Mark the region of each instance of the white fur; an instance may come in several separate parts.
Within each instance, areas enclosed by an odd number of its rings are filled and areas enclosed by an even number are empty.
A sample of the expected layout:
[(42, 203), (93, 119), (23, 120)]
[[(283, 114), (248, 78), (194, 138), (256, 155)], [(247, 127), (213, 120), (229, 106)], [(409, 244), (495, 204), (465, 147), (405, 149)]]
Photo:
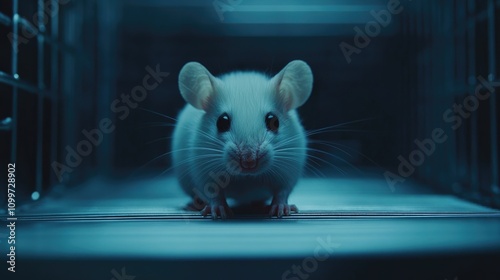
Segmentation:
[[(197, 195), (207, 203), (232, 198), (241, 203), (256, 201), (264, 201), (277, 196), (286, 203), (290, 192), (301, 175), (306, 156), (306, 136), (295, 109), (305, 103), (311, 93), (313, 80), (312, 73), (308, 65), (302, 61), (292, 61), (279, 73), (271, 78), (257, 72), (233, 72), (217, 78), (199, 63), (191, 62), (185, 65), (179, 75), (179, 86), (181, 94), (188, 103), (178, 117), (178, 123), (174, 131), (172, 146), (173, 152), (173, 162), (181, 187), (192, 196)], [(260, 156), (256, 170), (247, 173), (235, 172), (233, 168), (229, 168), (232, 159), (240, 159), (242, 152), (254, 156)], [(229, 132), (219, 133), (216, 125), (219, 115), (226, 113), (231, 117), (231, 126)], [(278, 117), (280, 125), (277, 133), (266, 130), (265, 117), (270, 111)]]

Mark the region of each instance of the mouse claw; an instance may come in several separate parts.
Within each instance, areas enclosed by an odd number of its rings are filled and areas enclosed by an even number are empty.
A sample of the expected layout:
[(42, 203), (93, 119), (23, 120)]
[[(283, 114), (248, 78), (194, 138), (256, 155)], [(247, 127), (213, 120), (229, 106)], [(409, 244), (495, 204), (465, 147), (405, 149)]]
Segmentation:
[(298, 213), (298, 208), (293, 204), (282, 203), (278, 203), (276, 204), (272, 204), (271, 207), (269, 214), (272, 217), (276, 217), (280, 218), (284, 216), (290, 216), (292, 212), (297, 213)]
[(222, 219), (226, 219), (229, 217), (233, 216), (233, 212), (232, 211), (227, 204), (211, 203), (210, 205), (206, 205), (202, 211), (201, 209), (201, 214), (205, 217), (209, 215), (211, 215), (212, 219), (215, 220), (219, 217)]

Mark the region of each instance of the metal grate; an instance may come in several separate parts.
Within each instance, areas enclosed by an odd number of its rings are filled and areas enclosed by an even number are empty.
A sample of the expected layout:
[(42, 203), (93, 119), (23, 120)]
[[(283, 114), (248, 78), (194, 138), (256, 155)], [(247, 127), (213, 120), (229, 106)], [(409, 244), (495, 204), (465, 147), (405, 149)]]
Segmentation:
[[(47, 165), (61, 157), (61, 149), (60, 144), (65, 136), (64, 124), (60, 120), (67, 115), (62, 109), (67, 106), (73, 107), (65, 101), (72, 95), (78, 95), (80, 91), (76, 83), (68, 84), (64, 81), (74, 81), (79, 78), (75, 75), (75, 69), (81, 67), (78, 57), (82, 55), (82, 49), (78, 47), (80, 30), (84, 28), (83, 21), (75, 21), (85, 8), (82, 1), (57, 0), (42, 0), (27, 2), (13, 0), (0, 11), (0, 25), (6, 27), (5, 46), (9, 48), (9, 54), (3, 53), (1, 58), (10, 60), (10, 67), (5, 66), (0, 71), (0, 86), (7, 91), (2, 99), (11, 101), (11, 105), (2, 115), (0, 132), (7, 145), (3, 145), (9, 161), (20, 165), (18, 177), (16, 181), (20, 197), (37, 199), (44, 190), (58, 183), (53, 172), (49, 172)], [(23, 116), (29, 116), (32, 120), (29, 128), (21, 120)], [(31, 146), (31, 152), (22, 151)], [(61, 61), (71, 61), (76, 63), (61, 63)]]
[[(499, 102), (497, 95), (499, 90), (498, 85), (499, 80), (497, 74), (499, 41), (500, 1), (455, 0), (443, 2), (435, 1), (419, 1), (413, 8), (413, 12), (403, 24), (411, 46), (409, 60), (418, 67), (407, 87), (407, 91), (412, 93), (412, 98), (417, 101), (413, 114), (414, 118), (412, 139), (426, 139), (436, 127), (444, 129), (448, 137), (446, 144), (442, 144), (432, 156), (438, 158), (426, 164), (416, 171), (421, 179), (442, 186), (448, 191), (487, 205), (500, 207), (498, 118)], [(477, 86), (483, 87), (482, 92), (491, 91), (489, 97), (479, 101), (478, 107), (471, 111), (466, 111), (464, 116), (458, 115), (460, 123), (451, 120), (451, 115), (445, 116), (449, 109), (455, 110), (453, 105), (466, 106), (463, 102), (474, 102)], [(457, 123), (457, 129), (449, 128)], [(469, 103), (467, 108), (472, 108), (473, 103)]]

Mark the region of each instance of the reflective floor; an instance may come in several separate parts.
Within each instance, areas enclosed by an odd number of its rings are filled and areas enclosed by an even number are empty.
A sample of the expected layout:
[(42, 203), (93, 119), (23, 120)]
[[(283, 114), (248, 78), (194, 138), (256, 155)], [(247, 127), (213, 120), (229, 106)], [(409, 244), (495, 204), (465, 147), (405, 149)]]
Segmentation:
[[(300, 208), (300, 213), (281, 219), (271, 219), (264, 216), (243, 214), (230, 221), (215, 221), (181, 209), (190, 200), (180, 190), (175, 180), (169, 177), (160, 179), (120, 183), (94, 179), (75, 189), (58, 191), (24, 210), (18, 215), (17, 240), (18, 270), (26, 275), (43, 274), (52, 277), (43, 279), (127, 279), (122, 273), (142, 279), (323, 279), (358, 279), (380, 273), (389, 278), (399, 279), (406, 274), (408, 279), (461, 279), (482, 272), (486, 280), (496, 268), (488, 263), (500, 259), (500, 212), (447, 195), (438, 194), (423, 186), (409, 182), (392, 191), (383, 179), (369, 176), (365, 178), (331, 178), (323, 179), (305, 178), (299, 184), (289, 200)], [(292, 265), (303, 266), (303, 270), (293, 272)], [(63, 278), (72, 273), (72, 278)]]

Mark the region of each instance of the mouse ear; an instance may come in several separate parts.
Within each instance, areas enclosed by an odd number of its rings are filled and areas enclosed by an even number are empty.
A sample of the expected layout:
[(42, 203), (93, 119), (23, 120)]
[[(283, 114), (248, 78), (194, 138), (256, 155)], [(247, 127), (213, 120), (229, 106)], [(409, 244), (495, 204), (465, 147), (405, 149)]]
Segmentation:
[(188, 62), (181, 70), (179, 74), (179, 89), (181, 94), (186, 101), (194, 107), (202, 110), (206, 110), (210, 98), (214, 92), (214, 84), (216, 79), (204, 66), (197, 62)]
[(313, 83), (313, 77), (311, 69), (306, 62), (299, 60), (294, 60), (286, 65), (283, 70), (282, 70), (272, 78), (272, 82), (275, 84), (276, 92), (278, 96), (278, 100), (284, 104), (286, 110), (290, 110), (295, 109), (305, 103), (311, 94)]

